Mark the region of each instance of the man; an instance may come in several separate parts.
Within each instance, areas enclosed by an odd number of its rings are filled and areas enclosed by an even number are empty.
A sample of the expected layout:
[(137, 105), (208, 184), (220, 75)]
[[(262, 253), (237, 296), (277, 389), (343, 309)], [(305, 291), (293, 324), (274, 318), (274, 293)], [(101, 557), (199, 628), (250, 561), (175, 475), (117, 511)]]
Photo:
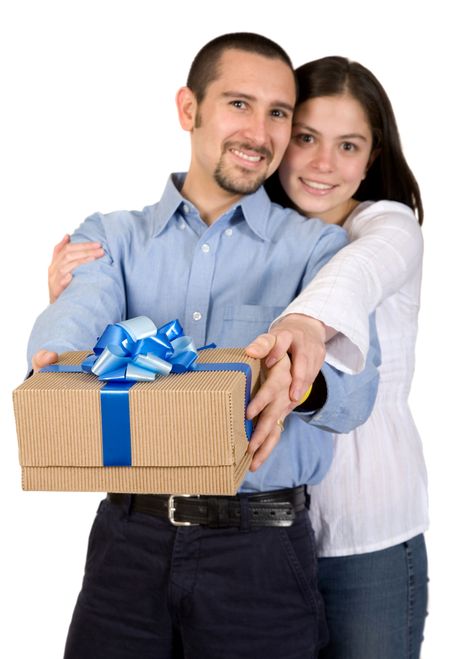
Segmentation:
[[(167, 518), (168, 497), (149, 495), (115, 495), (102, 502), (90, 538), (85, 576), (67, 640), (65, 659), (164, 658), (313, 658), (325, 639), (322, 604), (317, 590), (315, 550), (305, 504), (304, 485), (321, 480), (331, 461), (331, 439), (321, 428), (344, 431), (364, 421), (371, 410), (377, 379), (372, 354), (365, 372), (350, 378), (325, 364), (306, 403), (286, 419), (281, 442), (282, 419), (293, 406), (287, 393), (290, 381), (287, 357), (271, 369), (257, 399), (249, 407), (251, 417), (265, 407), (249, 446), (254, 460), (238, 497), (206, 497), (178, 501), (179, 521), (203, 522), (186, 527), (174, 527)], [(187, 176), (172, 175), (159, 203), (138, 213), (122, 212), (90, 216), (75, 234), (74, 240), (100, 242), (106, 253), (102, 259), (79, 268), (70, 287), (37, 320), (28, 347), (35, 369), (56, 358), (54, 352), (91, 347), (106, 324), (139, 315), (149, 315), (158, 326), (176, 316), (198, 346), (214, 340), (220, 347), (245, 345), (260, 334), (330, 257), (346, 243), (345, 232), (272, 205), (260, 185), (277, 167), (289, 140), (296, 88), (290, 59), (278, 45), (258, 35), (236, 34), (221, 36), (204, 47), (193, 61), (187, 84), (176, 96), (181, 126), (191, 133), (192, 157)], [(314, 331), (325, 333), (319, 322), (311, 320)]]

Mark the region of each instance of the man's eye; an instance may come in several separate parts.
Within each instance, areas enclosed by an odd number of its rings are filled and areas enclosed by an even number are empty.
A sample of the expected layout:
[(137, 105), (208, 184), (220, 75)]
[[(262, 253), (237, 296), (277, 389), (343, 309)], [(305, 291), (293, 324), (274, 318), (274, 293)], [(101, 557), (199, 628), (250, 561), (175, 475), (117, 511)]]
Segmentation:
[(233, 100), (231, 103), (232, 106), (238, 109), (243, 109), (247, 106), (246, 105), (245, 101), (239, 100)]
[(280, 109), (274, 109), (270, 112), (273, 117), (280, 118), (285, 118), (287, 115), (285, 111)]

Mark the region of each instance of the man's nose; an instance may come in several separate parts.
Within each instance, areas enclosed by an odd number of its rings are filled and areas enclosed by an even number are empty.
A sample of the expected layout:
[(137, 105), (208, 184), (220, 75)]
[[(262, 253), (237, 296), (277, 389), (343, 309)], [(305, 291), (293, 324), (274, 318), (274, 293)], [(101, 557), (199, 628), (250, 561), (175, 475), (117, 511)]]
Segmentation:
[(269, 118), (263, 113), (254, 113), (249, 119), (246, 125), (244, 133), (247, 139), (257, 146), (266, 146), (268, 142), (268, 137), (269, 133), (268, 126), (268, 122)]

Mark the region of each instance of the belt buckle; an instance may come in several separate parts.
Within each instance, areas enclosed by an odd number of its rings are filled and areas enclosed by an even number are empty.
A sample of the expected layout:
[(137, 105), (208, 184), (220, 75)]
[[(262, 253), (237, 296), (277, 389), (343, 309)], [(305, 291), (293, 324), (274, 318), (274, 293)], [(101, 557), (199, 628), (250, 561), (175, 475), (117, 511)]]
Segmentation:
[(196, 523), (175, 521), (175, 514), (176, 508), (175, 503), (175, 499), (181, 497), (186, 498), (199, 497), (199, 495), (181, 494), (177, 494), (175, 495), (170, 495), (168, 501), (168, 518), (171, 524), (175, 526), (181, 527), (192, 526), (198, 526), (201, 524)]

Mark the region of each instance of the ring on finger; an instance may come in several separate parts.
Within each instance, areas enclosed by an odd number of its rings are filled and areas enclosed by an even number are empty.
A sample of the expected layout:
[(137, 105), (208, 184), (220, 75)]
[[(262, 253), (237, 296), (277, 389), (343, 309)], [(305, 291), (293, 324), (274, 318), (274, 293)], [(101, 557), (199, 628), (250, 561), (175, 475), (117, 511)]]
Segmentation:
[(280, 429), (281, 432), (283, 432), (285, 428), (284, 425), (284, 424), (282, 419), (278, 419), (276, 423), (276, 424)]

